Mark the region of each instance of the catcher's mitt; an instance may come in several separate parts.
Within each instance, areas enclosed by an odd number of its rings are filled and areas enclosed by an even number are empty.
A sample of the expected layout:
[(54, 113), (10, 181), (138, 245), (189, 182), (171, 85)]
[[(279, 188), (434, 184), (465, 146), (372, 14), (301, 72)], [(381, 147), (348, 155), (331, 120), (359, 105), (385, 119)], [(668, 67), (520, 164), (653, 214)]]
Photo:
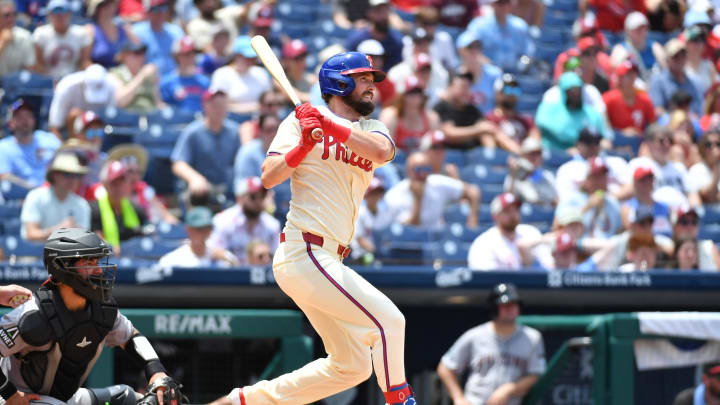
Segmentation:
[(181, 405), (189, 402), (188, 398), (181, 392), (182, 384), (180, 384), (170, 377), (160, 377), (147, 387), (147, 394), (137, 402), (137, 405), (159, 405), (157, 394), (158, 388), (164, 388), (163, 395), (163, 405)]

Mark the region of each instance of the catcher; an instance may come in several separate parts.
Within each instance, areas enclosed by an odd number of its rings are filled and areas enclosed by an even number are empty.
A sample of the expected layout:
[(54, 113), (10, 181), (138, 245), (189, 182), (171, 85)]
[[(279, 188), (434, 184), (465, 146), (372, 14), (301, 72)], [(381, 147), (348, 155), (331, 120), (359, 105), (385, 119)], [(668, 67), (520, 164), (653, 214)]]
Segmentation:
[[(135, 405), (139, 401), (145, 405), (181, 405), (183, 398), (180, 385), (167, 375), (163, 366), (147, 338), (141, 335), (127, 318), (118, 311), (117, 304), (111, 295), (117, 266), (108, 263), (112, 248), (94, 233), (79, 228), (63, 228), (52, 233), (44, 246), (43, 262), (50, 275), (49, 279), (25, 302), (0, 319), (0, 394), (6, 405), (46, 404), (51, 405)], [(117, 385), (101, 389), (80, 388), (106, 345), (121, 347), (142, 366), (149, 381), (148, 394), (144, 397), (125, 385)]]

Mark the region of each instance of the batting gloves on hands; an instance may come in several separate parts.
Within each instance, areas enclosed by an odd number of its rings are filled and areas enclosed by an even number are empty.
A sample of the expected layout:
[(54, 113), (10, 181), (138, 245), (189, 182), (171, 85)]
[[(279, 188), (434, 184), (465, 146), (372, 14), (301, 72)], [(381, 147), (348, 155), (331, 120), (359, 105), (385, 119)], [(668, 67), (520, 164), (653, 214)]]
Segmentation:
[(299, 144), (285, 155), (285, 160), (288, 167), (296, 168), (312, 149), (322, 138), (320, 137), (316, 139), (312, 135), (313, 130), (317, 129), (322, 127), (321, 121), (316, 116), (323, 116), (308, 103), (304, 103), (296, 108), (296, 118), (298, 118), (301, 128), (301, 138)]
[(343, 125), (336, 123), (329, 118), (324, 116), (318, 110), (308, 103), (304, 103), (297, 107), (296, 108), (296, 118), (301, 119), (307, 117), (315, 117), (320, 121), (322, 130), (325, 134), (329, 134), (342, 143), (346, 142), (351, 134), (351, 129)]

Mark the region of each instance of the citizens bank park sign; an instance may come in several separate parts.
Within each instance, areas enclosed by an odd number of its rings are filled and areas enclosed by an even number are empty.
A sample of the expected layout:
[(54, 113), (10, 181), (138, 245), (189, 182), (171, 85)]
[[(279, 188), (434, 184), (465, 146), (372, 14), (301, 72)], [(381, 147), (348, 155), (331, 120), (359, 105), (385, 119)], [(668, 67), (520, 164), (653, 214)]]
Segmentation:
[(650, 275), (646, 273), (587, 273), (556, 271), (552, 271), (547, 273), (547, 287), (552, 288), (561, 288), (565, 287), (580, 288), (587, 287), (591, 288), (598, 287), (652, 287), (652, 279)]

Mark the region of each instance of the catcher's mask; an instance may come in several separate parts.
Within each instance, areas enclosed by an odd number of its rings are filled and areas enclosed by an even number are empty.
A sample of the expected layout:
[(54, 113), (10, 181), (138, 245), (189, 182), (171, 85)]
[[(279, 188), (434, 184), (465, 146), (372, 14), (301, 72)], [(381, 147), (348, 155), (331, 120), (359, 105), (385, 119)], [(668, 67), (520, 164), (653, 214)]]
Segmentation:
[[(43, 262), (54, 282), (59, 282), (69, 286), (80, 295), (89, 300), (98, 301), (110, 301), (116, 275), (116, 265), (109, 262), (111, 247), (93, 232), (78, 228), (62, 228), (52, 233), (45, 244), (43, 252)], [(78, 264), (81, 259), (85, 259), (86, 263)]]

